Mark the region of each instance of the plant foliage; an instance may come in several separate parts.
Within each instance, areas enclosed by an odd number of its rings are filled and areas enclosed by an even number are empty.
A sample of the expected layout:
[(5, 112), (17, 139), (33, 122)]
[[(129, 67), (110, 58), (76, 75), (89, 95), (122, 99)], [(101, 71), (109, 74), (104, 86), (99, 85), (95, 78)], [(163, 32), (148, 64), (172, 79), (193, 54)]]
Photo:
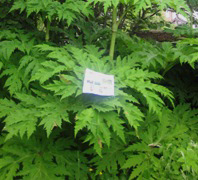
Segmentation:
[[(186, 2), (182, 0), (159, 1), (155, 0), (90, 0), (86, 1), (80, 0), (15, 0), (1, 0), (0, 5), (0, 121), (0, 179), (10, 180), (15, 179), (72, 179), (159, 179), (196, 179), (198, 174), (197, 153), (197, 107), (198, 103), (197, 94), (197, 41), (194, 37), (185, 38), (175, 43), (147, 41), (137, 37), (132, 33), (139, 30), (155, 15), (159, 15), (159, 11), (170, 7), (181, 13), (188, 14), (189, 8)], [(102, 96), (82, 93), (85, 70), (88, 68), (101, 73), (113, 75), (115, 79), (115, 96)]]

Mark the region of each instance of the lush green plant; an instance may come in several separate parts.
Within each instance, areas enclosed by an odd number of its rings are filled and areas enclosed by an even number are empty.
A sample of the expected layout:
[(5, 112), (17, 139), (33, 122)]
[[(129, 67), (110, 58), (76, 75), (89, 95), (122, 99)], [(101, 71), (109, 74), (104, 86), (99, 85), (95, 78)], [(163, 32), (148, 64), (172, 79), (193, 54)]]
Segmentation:
[[(197, 113), (196, 82), (197, 40), (193, 38), (184, 39), (174, 45), (170, 42), (159, 43), (146, 41), (134, 36), (130, 37), (131, 32), (139, 29), (155, 14), (169, 6), (183, 13), (189, 9), (184, 0), (167, 1), (149, 0), (99, 0), (77, 0), (73, 1), (69, 0), (27, 0), (7, 1), (3, 0), (0, 4), (0, 11), (4, 12), (0, 19), (0, 81), (1, 85), (0, 104), (0, 179), (93, 179), (159, 179), (196, 179), (197, 175)], [(82, 93), (84, 75), (86, 67), (98, 72), (115, 75), (115, 96), (107, 97)], [(185, 75), (189, 77), (193, 75), (192, 86), (188, 84)], [(184, 68), (186, 73), (180, 74), (181, 69)], [(130, 21), (131, 16), (135, 19)], [(128, 27), (134, 28), (129, 31)], [(136, 24), (143, 24), (137, 27)]]

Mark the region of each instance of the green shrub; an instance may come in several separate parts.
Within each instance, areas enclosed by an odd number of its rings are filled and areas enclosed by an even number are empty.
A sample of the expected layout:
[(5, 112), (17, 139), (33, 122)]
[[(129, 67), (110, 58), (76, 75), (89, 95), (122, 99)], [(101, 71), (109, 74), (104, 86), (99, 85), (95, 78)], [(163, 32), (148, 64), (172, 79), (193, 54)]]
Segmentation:
[[(50, 0), (27, 0), (7, 1), (3, 0), (0, 4), (0, 11), (4, 12), (0, 19), (0, 81), (1, 85), (0, 104), (0, 179), (8, 180), (13, 179), (105, 179), (166, 179), (197, 179), (197, 120), (196, 79), (192, 79), (193, 86), (187, 85), (188, 80), (183, 81), (183, 77), (192, 75), (196, 77), (197, 45), (196, 39), (190, 38), (177, 42), (176, 46), (169, 42), (159, 43), (153, 43), (134, 37), (130, 37), (127, 33), (131, 16), (135, 19), (144, 18), (146, 11), (149, 15), (153, 11), (171, 6), (182, 13), (184, 9), (178, 9), (178, 5), (190, 10), (184, 1), (169, 1), (161, 3), (157, 0), (153, 1), (145, 0), (138, 1), (120, 0), (87, 1), (79, 0), (74, 1)], [(115, 96), (102, 96), (82, 93), (82, 87), (86, 68), (106, 74), (114, 75), (115, 81)], [(184, 74), (179, 77), (177, 72), (181, 71), (184, 63), (189, 65)], [(117, 30), (121, 27), (127, 32)]]

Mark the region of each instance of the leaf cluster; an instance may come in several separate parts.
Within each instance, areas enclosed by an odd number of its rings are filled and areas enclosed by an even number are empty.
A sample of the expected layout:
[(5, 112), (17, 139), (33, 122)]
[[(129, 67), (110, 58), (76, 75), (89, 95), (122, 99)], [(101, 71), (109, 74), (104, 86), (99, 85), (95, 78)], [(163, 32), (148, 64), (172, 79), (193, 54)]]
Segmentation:
[[(4, 16), (0, 16), (0, 79), (0, 171), (0, 179), (39, 179), (97, 179), (159, 179), (197, 179), (197, 118), (198, 112), (196, 108), (198, 103), (196, 82), (197, 42), (196, 38), (187, 38), (176, 43), (166, 42), (161, 43), (143, 40), (134, 36), (130, 38), (130, 26), (135, 32), (135, 27), (131, 26), (134, 22), (139, 23), (145, 22), (152, 17), (152, 14), (170, 6), (181, 12), (189, 10), (184, 0), (167, 1), (149, 0), (90, 0), (86, 1), (78, 0), (73, 1), (69, 0), (28, 0), (6, 1), (2, 0), (0, 4), (6, 6)], [(115, 80), (115, 96), (102, 96), (82, 93), (85, 72), (87, 68), (106, 74), (113, 75)], [(108, 55), (111, 32), (112, 16), (112, 9), (117, 11), (116, 25), (123, 30), (118, 30), (115, 48), (115, 57), (112, 61)]]

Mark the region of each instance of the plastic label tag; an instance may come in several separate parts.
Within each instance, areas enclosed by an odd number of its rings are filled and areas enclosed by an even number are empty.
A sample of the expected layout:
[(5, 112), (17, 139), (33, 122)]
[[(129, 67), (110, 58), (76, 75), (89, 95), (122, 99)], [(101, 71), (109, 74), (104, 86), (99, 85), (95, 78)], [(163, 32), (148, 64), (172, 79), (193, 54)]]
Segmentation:
[(87, 68), (85, 71), (85, 74), (83, 86), (83, 93), (88, 93), (105, 96), (114, 96), (114, 76), (112, 75), (107, 75), (102, 73), (96, 72)]

